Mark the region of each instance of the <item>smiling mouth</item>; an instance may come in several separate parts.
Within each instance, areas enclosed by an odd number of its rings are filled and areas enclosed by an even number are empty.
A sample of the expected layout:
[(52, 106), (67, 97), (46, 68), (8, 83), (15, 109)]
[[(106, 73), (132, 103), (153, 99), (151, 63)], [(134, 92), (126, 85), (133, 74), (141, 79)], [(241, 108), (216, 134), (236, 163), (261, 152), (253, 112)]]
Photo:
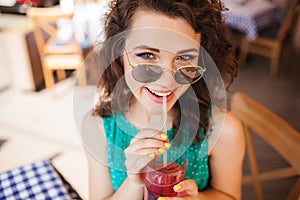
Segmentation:
[(169, 96), (174, 92), (172, 91), (167, 92), (155, 91), (151, 89), (146, 87), (147, 90), (152, 94), (158, 97), (165, 97)]

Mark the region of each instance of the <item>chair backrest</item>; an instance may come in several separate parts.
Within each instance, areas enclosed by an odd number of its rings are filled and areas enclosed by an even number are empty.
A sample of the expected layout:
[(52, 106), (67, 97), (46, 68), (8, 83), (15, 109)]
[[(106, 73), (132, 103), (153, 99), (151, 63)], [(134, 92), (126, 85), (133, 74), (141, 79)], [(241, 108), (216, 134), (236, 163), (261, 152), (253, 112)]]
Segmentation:
[(299, 0), (286, 0), (285, 3), (283, 13), (283, 20), (281, 23), (281, 25), (277, 35), (279, 40), (283, 40), (288, 32), (293, 30), (290, 29), (296, 26), (295, 20), (298, 18), (299, 12)]
[[(300, 146), (300, 133), (291, 126), (284, 120), (264, 106), (242, 93), (234, 93), (231, 103), (231, 107), (232, 113), (240, 119), (244, 125), (247, 145), (247, 154), (249, 159), (251, 172), (251, 176), (244, 176), (243, 181), (244, 184), (253, 184), (255, 193), (256, 199), (263, 199), (262, 187), (261, 183), (265, 181), (300, 175), (300, 156), (299, 152)], [(253, 133), (255, 133), (275, 150), (288, 162), (291, 167), (269, 171), (260, 172), (259, 170), (255, 151), (252, 136)], [(296, 185), (292, 188), (288, 197), (289, 200), (300, 199), (300, 180), (299, 176)]]
[[(35, 23), (34, 35), (40, 55), (47, 54), (81, 53), (81, 48), (79, 44), (75, 40), (74, 33), (72, 29), (71, 20), (73, 16), (73, 13), (65, 13), (61, 11), (60, 7), (41, 8), (39, 7), (31, 7), (26, 12), (27, 16), (33, 19)], [(65, 33), (60, 34), (61, 28), (64, 28)], [(59, 22), (65, 23), (61, 26), (59, 24)], [(65, 25), (69, 25), (67, 28), (63, 26)], [(66, 36), (68, 38), (62, 38)]]

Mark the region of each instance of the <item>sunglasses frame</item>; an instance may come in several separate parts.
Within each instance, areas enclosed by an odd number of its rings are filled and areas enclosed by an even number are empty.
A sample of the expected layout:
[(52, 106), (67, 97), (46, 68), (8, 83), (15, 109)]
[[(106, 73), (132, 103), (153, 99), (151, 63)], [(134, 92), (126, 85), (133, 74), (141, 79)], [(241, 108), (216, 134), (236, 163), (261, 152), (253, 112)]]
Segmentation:
[[(124, 47), (125, 51), (129, 66), (131, 66), (133, 70), (136, 66), (141, 65), (148, 65), (152, 66), (159, 67), (162, 73), (161, 73), (159, 78), (153, 81), (149, 82), (145, 82), (139, 81), (134, 78), (137, 81), (141, 83), (149, 83), (157, 81), (161, 76), (163, 72), (167, 71), (171, 71), (174, 79), (178, 84), (183, 85), (192, 84), (200, 80), (203, 76), (206, 71), (205, 63), (204, 63), (203, 54), (201, 54), (203, 64), (204, 64), (204, 67), (203, 67), (199, 65), (196, 66), (190, 65), (183, 66), (176, 69), (169, 68), (171, 69), (164, 68), (159, 65), (150, 63), (140, 63), (135, 65), (131, 64), (126, 47), (125, 49)], [(187, 83), (180, 83), (176, 80), (175, 75), (175, 73), (179, 70), (184, 68), (188, 68), (189, 67), (194, 67), (201, 70), (201, 74), (198, 78), (191, 82)]]

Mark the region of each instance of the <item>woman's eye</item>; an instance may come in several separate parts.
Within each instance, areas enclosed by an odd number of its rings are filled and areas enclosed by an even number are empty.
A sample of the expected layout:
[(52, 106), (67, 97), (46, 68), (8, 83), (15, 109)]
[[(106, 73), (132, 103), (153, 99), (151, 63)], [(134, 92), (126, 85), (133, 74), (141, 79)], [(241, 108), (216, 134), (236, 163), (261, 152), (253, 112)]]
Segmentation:
[(177, 57), (177, 60), (180, 61), (191, 61), (195, 59), (197, 57), (194, 55), (181, 55)]
[(145, 52), (141, 53), (136, 54), (136, 56), (145, 60), (150, 60), (155, 59), (155, 55), (154, 57), (153, 53)]

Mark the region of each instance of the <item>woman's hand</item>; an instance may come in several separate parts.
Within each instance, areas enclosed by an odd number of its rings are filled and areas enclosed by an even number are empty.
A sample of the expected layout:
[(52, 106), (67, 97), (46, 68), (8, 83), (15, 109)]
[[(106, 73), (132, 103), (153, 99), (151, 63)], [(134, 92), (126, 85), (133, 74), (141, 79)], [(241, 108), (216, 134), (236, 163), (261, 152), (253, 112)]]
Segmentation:
[(157, 199), (160, 200), (194, 200), (198, 199), (198, 187), (196, 183), (193, 179), (187, 179), (189, 180), (184, 180), (179, 183), (173, 187), (174, 191), (179, 193), (177, 197), (161, 197)]
[(143, 179), (142, 175), (144, 167), (158, 155), (163, 154), (170, 146), (170, 144), (167, 135), (164, 133), (156, 130), (150, 129), (144, 129), (137, 134), (131, 141), (130, 145), (125, 149), (125, 158), (126, 156), (125, 164), (127, 169), (127, 173), (129, 180), (134, 182), (137, 184), (143, 184)]

